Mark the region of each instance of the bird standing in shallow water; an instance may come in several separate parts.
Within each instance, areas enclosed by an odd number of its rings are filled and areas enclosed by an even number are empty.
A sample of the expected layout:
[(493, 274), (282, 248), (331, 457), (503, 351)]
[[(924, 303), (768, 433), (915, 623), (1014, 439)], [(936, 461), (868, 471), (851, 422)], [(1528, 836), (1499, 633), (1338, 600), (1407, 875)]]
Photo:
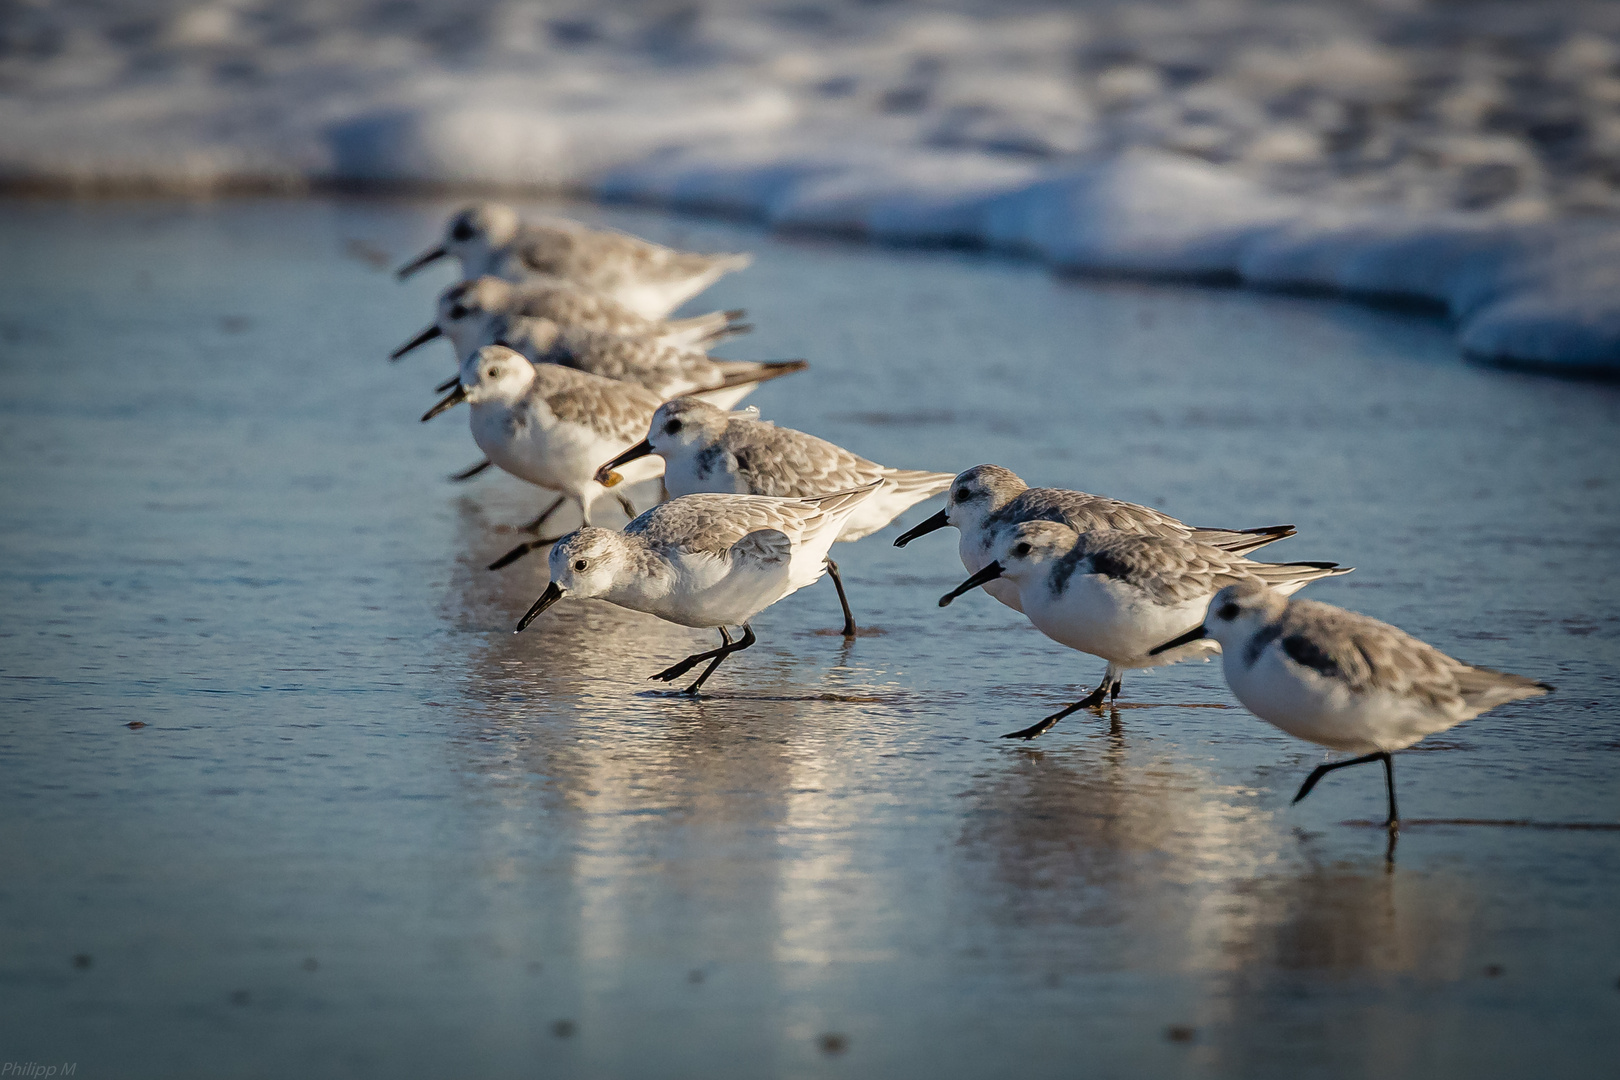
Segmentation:
[[(1243, 530), (1195, 528), (1152, 508), (1072, 490), (1052, 488), (1030, 488), (1016, 474), (1003, 467), (986, 463), (961, 472), (952, 483), (945, 508), (895, 539), (895, 547), (903, 547), (916, 538), (949, 525), (959, 529), (959, 556), (968, 573), (977, 573), (992, 560), (991, 549), (1001, 531), (1025, 521), (1040, 520), (1065, 523), (1078, 532), (1106, 529), (1159, 536), (1189, 538), (1240, 555), (1295, 534), (1293, 526), (1282, 525)], [(1017, 590), (1010, 581), (991, 579), (982, 587), (1003, 604), (1021, 611)]]
[[(649, 454), (663, 458), (666, 490), (673, 496), (712, 492), (791, 497), (802, 497), (879, 482), (880, 488), (845, 523), (837, 539), (842, 542), (858, 540), (889, 524), (909, 507), (943, 490), (952, 480), (952, 474), (890, 468), (865, 459), (823, 439), (757, 419), (756, 410), (735, 414), (690, 397), (667, 402), (653, 415), (646, 438), (599, 468), (598, 479), (602, 481), (610, 470)], [(836, 588), (844, 617), (843, 636), (852, 639), (858, 632), (836, 563), (828, 559), (828, 572)]]
[(398, 276), (405, 279), (422, 267), (450, 255), (461, 261), (463, 279), (487, 274), (518, 282), (537, 277), (560, 279), (603, 293), (646, 318), (660, 319), (714, 283), (724, 274), (747, 267), (753, 258), (745, 254), (708, 255), (680, 251), (616, 231), (595, 229), (559, 217), (525, 224), (509, 205), (484, 202), (466, 208), (451, 217), (442, 242), (399, 269)]
[(1303, 800), (1326, 773), (1345, 767), (1378, 761), (1384, 766), (1388, 804), (1387, 826), (1393, 834), (1399, 825), (1391, 754), (1508, 702), (1548, 694), (1554, 687), (1532, 679), (1467, 664), (1385, 622), (1321, 602), (1290, 600), (1248, 581), (1223, 588), (1213, 599), (1201, 625), (1153, 649), (1154, 653), (1170, 652), (1207, 637), (1221, 643), (1224, 675), (1235, 697), (1254, 714), (1295, 737), (1359, 756), (1319, 766), (1310, 773), (1292, 802)]
[[(594, 478), (597, 462), (635, 442), (659, 404), (658, 397), (639, 387), (554, 365), (536, 365), (504, 346), (485, 346), (467, 358), (456, 386), (421, 418), (425, 421), (465, 400), (471, 407), (470, 427), (476, 443), (500, 469), (558, 494), (557, 500), (525, 529), (539, 531), (547, 517), (570, 498), (578, 502), (589, 525), (597, 502), (605, 496), (616, 500), (630, 519), (640, 513), (634, 499), (650, 506), (660, 500), (662, 461), (632, 464), (621, 477), (629, 483), (611, 495)], [(552, 540), (538, 539), (523, 543), (490, 566), (496, 570)]]
[[(826, 553), (847, 521), (882, 485), (880, 480), (858, 489), (799, 499), (713, 494), (691, 495), (661, 504), (632, 521), (622, 532), (586, 527), (559, 539), (549, 555), (552, 582), (515, 627), (519, 632), (563, 596), (596, 597), (682, 625), (718, 628), (723, 642), (719, 648), (691, 656), (650, 678), (671, 682), (707, 660), (710, 664), (684, 692), (693, 696), (726, 657), (751, 646), (756, 640), (749, 620), (772, 604), (818, 579), (826, 569)], [(743, 637), (734, 642), (726, 628), (740, 625)]]
[(1317, 579), (1351, 572), (1330, 562), (1260, 563), (1187, 538), (1144, 535), (1104, 529), (1080, 534), (1062, 522), (1027, 521), (1000, 532), (989, 563), (940, 600), (941, 607), (987, 581), (1004, 580), (1016, 588), (1021, 609), (1036, 627), (1057, 642), (1107, 660), (1104, 678), (1087, 697), (1025, 729), (1003, 737), (1032, 739), (1062, 718), (1082, 708), (1097, 707), (1119, 694), (1122, 671), (1157, 666), (1217, 650), (1213, 642), (1192, 639), (1172, 650), (1151, 651), (1175, 627), (1204, 612), (1211, 597), (1227, 584), (1245, 580), (1286, 595)]

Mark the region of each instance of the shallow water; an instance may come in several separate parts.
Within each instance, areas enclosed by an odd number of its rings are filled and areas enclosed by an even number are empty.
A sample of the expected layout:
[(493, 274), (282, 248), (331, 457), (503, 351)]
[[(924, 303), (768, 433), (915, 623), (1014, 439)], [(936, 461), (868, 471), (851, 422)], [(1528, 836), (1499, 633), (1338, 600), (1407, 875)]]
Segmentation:
[(1054, 280), (1038, 267), (976, 255), (788, 242), (743, 227), (584, 207), (575, 211), (694, 247), (754, 249), (759, 264), (710, 291), (706, 306), (746, 306), (760, 330), (727, 346), (730, 356), (810, 356), (814, 369), (754, 395), (765, 415), (895, 465), (950, 469), (996, 460), (1029, 478), (1152, 503), (1202, 525), (1298, 524), (1270, 558), (1335, 558), (1359, 570), (1309, 593), (1386, 618), (1466, 659), (1551, 680), (1557, 695), (1500, 709), (1397, 758), (1406, 831), (1387, 865), (1377, 769), (1337, 772), (1300, 806), (1287, 801), (1320, 755), (1238, 709), (1212, 664), (1128, 675), (1117, 715), (1074, 715), (1031, 746), (997, 740), (1081, 692), (1103, 665), (1058, 647), (981, 594), (939, 611), (934, 600), (963, 577), (952, 532), (893, 549), (897, 527), (837, 551), (858, 617), (877, 632), (843, 646), (832, 588), (820, 583), (759, 617), (760, 645), (728, 662), (696, 702), (651, 691), (644, 677), (712, 638), (596, 603), (564, 603), (517, 637), (509, 629), (545, 584), (541, 559), (486, 573), (538, 499), (509, 478), (443, 479), (477, 458), (460, 415), (416, 423), (450, 360), (427, 348), (393, 367), (382, 356), (424, 322), (443, 273), (398, 286), (372, 262), (415, 253), (444, 210), (423, 202), (3, 203), (0, 577), (0, 1060), (78, 1063), (76, 1077), (578, 1076), (1591, 1075), (1620, 1057), (1620, 832), (1423, 823), (1474, 818), (1552, 824), (1620, 821), (1616, 464), (1620, 389), (1464, 365), (1438, 321), (1316, 300), (1153, 285)]

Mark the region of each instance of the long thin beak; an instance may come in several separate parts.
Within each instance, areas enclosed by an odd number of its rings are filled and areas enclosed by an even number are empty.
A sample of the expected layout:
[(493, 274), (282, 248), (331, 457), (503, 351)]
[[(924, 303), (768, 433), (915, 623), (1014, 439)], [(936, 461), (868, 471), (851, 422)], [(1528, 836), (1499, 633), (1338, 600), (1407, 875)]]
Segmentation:
[(893, 543), (896, 548), (903, 548), (914, 539), (947, 526), (948, 522), (945, 511), (941, 510), (896, 538)]
[(396, 276), (398, 280), (403, 280), (421, 268), (449, 254), (444, 247), (440, 246), (429, 250), (399, 269)]
[(946, 607), (957, 597), (1001, 576), (1004, 570), (998, 562), (994, 561), (970, 577), (955, 589), (941, 598), (938, 603), (940, 607)]
[(399, 347), (389, 354), (389, 361), (397, 361), (407, 353), (428, 342), (440, 336), (442, 332), (435, 323), (426, 328), (406, 343)]
[(460, 403), (466, 399), (466, 390), (458, 381), (454, 388), (443, 398), (422, 415), (421, 421), (425, 422)]
[(1148, 655), (1155, 656), (1167, 651), (1203, 638), (1207, 636), (1207, 632), (1204, 626), (1201, 624), (1188, 632), (1149, 650)]
[(517, 633), (523, 631), (530, 623), (547, 609), (563, 597), (564, 591), (553, 581), (519, 621), (513, 632)]
[(612, 481), (612, 474), (614, 469), (628, 462), (654, 453), (650, 440), (644, 439), (601, 466), (594, 475), (594, 479), (605, 486), (610, 486), (618, 481)]

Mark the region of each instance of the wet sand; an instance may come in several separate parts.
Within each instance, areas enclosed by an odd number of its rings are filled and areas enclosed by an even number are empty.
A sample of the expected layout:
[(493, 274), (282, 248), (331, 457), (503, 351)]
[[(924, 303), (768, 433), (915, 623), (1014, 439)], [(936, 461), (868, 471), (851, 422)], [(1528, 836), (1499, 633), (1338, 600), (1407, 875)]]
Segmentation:
[(896, 527), (836, 551), (858, 617), (873, 633), (845, 646), (832, 587), (819, 583), (758, 618), (759, 646), (727, 663), (696, 702), (666, 695), (645, 677), (712, 638), (596, 603), (563, 603), (518, 637), (509, 629), (546, 583), (540, 559), (487, 573), (539, 496), (507, 477), (444, 481), (477, 458), (461, 414), (415, 422), (451, 362), (442, 345), (390, 366), (382, 357), (424, 322), (443, 275), (397, 285), (374, 264), (414, 254), (442, 221), (443, 204), (315, 201), (2, 203), (0, 620), (0, 1060), (78, 1064), (77, 1077), (820, 1076), (1594, 1076), (1620, 1055), (1620, 831), (1543, 827), (1620, 822), (1618, 388), (1466, 365), (1438, 319), (1313, 299), (1141, 283), (1054, 279), (1038, 267), (989, 256), (781, 240), (742, 226), (584, 207), (574, 211), (695, 248), (756, 250), (759, 263), (702, 297), (705, 307), (746, 307), (760, 330), (725, 347), (733, 357), (810, 357), (813, 370), (754, 395), (765, 416), (898, 466), (952, 470), (996, 460), (1027, 477), (1153, 504), (1203, 526), (1299, 525), (1268, 558), (1339, 560), (1358, 569), (1307, 594), (1378, 615), (1470, 661), (1550, 680), (1557, 695), (1501, 708), (1398, 757), (1405, 832), (1387, 865), (1377, 770), (1337, 772), (1298, 807), (1287, 802), (1321, 754), (1245, 714), (1210, 664), (1128, 675), (1117, 714), (1073, 716), (1029, 746), (997, 739), (1080, 694), (1103, 665), (1053, 644), (984, 595), (934, 606), (963, 576), (951, 531), (892, 549)]

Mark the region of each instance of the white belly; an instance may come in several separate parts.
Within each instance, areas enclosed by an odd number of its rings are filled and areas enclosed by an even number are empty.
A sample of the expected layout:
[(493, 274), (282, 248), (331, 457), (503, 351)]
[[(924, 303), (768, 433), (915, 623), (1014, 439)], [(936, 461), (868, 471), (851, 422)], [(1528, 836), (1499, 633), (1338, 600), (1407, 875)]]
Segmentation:
[[(960, 532), (959, 537), (959, 556), (969, 576), (981, 570), (991, 561), (987, 549), (970, 538), (966, 532)], [(983, 590), (1004, 605), (1016, 611), (1023, 611), (1017, 586), (1007, 579), (997, 578), (982, 586)]]
[(1124, 669), (1157, 666), (1220, 650), (1218, 644), (1207, 637), (1154, 657), (1147, 654), (1152, 648), (1182, 634), (1201, 622), (1207, 608), (1208, 597), (1174, 605), (1159, 604), (1131, 585), (1095, 574), (1074, 574), (1063, 592), (1053, 595), (1045, 574), (1028, 581), (1020, 594), (1024, 612), (1043, 633), (1064, 645), (1102, 658)]

